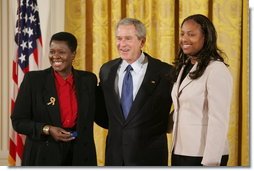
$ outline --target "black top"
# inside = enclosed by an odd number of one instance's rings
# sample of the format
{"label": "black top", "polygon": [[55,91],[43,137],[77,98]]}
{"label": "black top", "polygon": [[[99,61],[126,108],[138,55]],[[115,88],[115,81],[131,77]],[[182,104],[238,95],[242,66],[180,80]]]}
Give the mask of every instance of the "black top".
{"label": "black top", "polygon": [[194,64],[193,64],[190,62],[186,63],[188,64],[184,64],[186,65],[184,69],[183,73],[181,77],[180,84],[181,84],[184,79],[190,71],[192,68]]}

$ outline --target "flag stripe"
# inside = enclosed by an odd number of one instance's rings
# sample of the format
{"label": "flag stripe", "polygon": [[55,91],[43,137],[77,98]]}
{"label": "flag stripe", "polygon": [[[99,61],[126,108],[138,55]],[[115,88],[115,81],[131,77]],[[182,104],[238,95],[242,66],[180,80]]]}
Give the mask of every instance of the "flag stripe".
{"label": "flag stripe", "polygon": [[22,159],[23,149],[23,144],[22,137],[21,136],[23,135],[17,134],[17,153],[20,159],[21,157]]}
{"label": "flag stripe", "polygon": [[17,65],[15,61],[13,61],[12,70],[13,68],[12,73],[12,78],[16,85],[17,83],[18,85],[17,81],[18,83],[17,72]]}

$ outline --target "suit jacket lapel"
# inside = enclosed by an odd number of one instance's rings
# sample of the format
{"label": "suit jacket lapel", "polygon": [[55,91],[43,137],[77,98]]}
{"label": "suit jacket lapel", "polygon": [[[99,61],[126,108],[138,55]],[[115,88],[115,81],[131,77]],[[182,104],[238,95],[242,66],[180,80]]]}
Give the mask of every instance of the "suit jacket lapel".
{"label": "suit jacket lapel", "polygon": [[[89,107],[89,94],[87,84],[84,83],[86,82],[83,82],[78,73],[79,72],[75,72],[77,71],[73,69],[73,74],[75,83],[76,95],[78,106],[78,111],[77,129],[82,127],[78,125],[86,125],[85,122],[89,120],[86,119]],[[82,114],[84,113],[85,115]]]}
{"label": "suit jacket lapel", "polygon": [[121,63],[122,60],[119,60],[119,61],[116,65],[112,66],[112,67],[109,72],[108,77],[104,83],[105,89],[110,92],[106,92],[110,94],[111,94],[112,99],[110,100],[112,105],[115,109],[112,114],[116,116],[117,120],[122,123],[126,120],[125,119],[122,113],[122,109],[121,108],[119,96],[116,92],[116,88],[115,84],[117,84],[116,79],[117,72],[118,68]]}
{"label": "suit jacket lapel", "polygon": [[[44,103],[46,104],[48,111],[49,118],[53,119],[52,120],[52,123],[57,124],[55,125],[61,127],[61,121],[60,116],[59,105],[57,93],[56,91],[54,77],[52,72],[53,72],[52,68],[48,74],[47,80],[45,84],[45,90],[43,94],[44,94]],[[53,99],[54,103],[52,101]]]}

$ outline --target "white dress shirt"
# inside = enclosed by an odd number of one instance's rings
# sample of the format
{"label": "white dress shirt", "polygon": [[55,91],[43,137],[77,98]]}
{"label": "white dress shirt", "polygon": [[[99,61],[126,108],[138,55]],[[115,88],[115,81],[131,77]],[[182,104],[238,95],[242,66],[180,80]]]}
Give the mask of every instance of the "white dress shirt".
{"label": "white dress shirt", "polygon": [[[133,80],[133,102],[141,85],[143,81],[146,71],[148,63],[147,56],[146,58],[143,52],[142,52],[140,57],[133,63],[131,65],[133,69],[132,71],[131,69],[131,73]],[[126,72],[125,70],[126,68],[129,64],[124,60],[123,60],[118,69],[117,74],[117,78],[115,84],[116,90],[119,96],[119,100],[121,97],[122,88],[123,80],[124,76]]]}

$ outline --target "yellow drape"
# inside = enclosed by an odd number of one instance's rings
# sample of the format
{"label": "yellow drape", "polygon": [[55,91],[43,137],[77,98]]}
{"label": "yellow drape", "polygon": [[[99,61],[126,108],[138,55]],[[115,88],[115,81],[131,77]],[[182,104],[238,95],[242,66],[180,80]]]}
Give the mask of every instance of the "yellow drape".
{"label": "yellow drape", "polygon": [[[230,123],[228,136],[230,145],[230,151],[229,166],[250,166],[249,139],[249,45],[248,0],[193,0],[189,1],[185,0],[74,0],[66,0],[65,25],[65,30],[74,33],[78,39],[78,48],[76,58],[74,62],[75,68],[91,71],[98,75],[100,67],[103,63],[118,56],[116,50],[114,33],[116,24],[122,17],[133,17],[138,19],[145,23],[147,30],[147,41],[144,50],[153,56],[166,62],[172,63],[178,48],[179,27],[183,19],[191,14],[200,13],[209,17],[213,22],[216,28],[218,35],[218,45],[227,55],[226,61],[230,66],[234,81],[234,89],[231,108],[230,119]],[[107,131],[96,125],[94,132],[97,151],[98,165],[104,165],[105,142]],[[171,134],[168,135],[169,145],[171,150]],[[169,156],[172,155],[169,150]]]}

